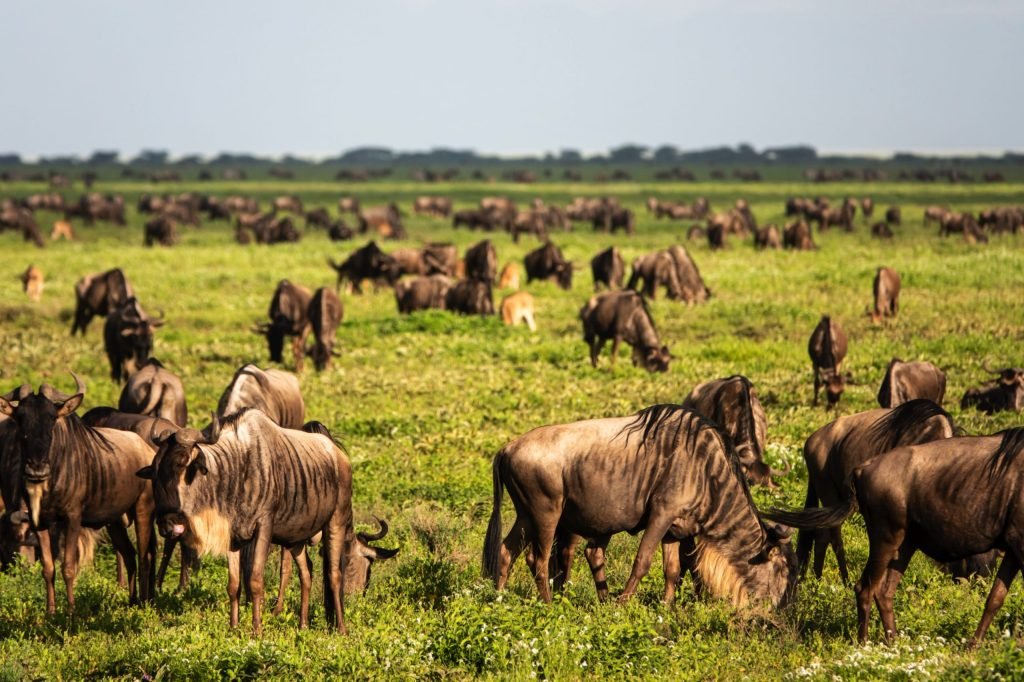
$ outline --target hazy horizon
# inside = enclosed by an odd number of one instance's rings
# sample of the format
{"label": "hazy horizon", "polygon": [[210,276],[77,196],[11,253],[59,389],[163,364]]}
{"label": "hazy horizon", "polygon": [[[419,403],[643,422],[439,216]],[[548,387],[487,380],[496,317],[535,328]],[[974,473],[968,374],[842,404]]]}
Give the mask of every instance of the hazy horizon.
{"label": "hazy horizon", "polygon": [[996,0],[973,3],[874,0],[820,4],[804,0],[732,1],[670,0],[388,0],[359,7],[320,0],[290,4],[186,1],[172,5],[135,4],[124,0],[102,0],[92,3],[17,4],[0,7],[0,22],[9,27],[4,73],[8,95],[0,113],[0,150],[32,158],[116,150],[129,159],[143,149],[167,150],[174,156],[228,152],[320,158],[361,146],[382,146],[397,150],[464,149],[499,156],[536,155],[568,148],[592,155],[626,143],[692,150],[747,142],[758,149],[807,143],[823,153],[995,153],[1024,148],[1024,132],[1014,116],[1024,102],[1014,54],[1024,27],[1024,3]]}

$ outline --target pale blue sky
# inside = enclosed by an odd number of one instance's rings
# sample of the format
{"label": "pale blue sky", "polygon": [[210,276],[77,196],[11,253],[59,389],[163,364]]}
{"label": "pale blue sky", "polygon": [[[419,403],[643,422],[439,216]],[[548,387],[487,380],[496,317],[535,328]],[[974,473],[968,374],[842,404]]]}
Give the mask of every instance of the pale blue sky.
{"label": "pale blue sky", "polygon": [[756,0],[372,0],[367,2],[192,0],[181,1],[99,0],[91,2],[5,2],[0,8],[0,79],[0,150],[34,156],[116,149],[129,156],[144,148],[168,149],[175,155],[226,151],[323,156],[366,144],[407,150],[442,146],[505,154],[553,151],[567,147],[595,153],[622,143],[673,144],[685,149],[749,142],[758,148],[804,142],[829,151],[974,151],[1024,148],[1024,1],[864,0],[858,1]]}

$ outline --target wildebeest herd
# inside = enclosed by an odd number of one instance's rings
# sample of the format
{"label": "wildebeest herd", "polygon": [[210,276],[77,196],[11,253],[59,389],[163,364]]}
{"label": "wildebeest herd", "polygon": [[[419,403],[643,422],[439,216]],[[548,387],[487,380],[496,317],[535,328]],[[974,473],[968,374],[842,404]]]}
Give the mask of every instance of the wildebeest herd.
{"label": "wildebeest herd", "polygon": [[[840,526],[857,510],[864,518],[871,546],[867,565],[856,585],[859,637],[865,640],[872,601],[878,605],[887,638],[896,633],[892,596],[912,554],[921,550],[957,576],[996,574],[974,643],[983,636],[1024,559],[1014,503],[1024,428],[983,436],[964,436],[942,408],[947,376],[932,363],[891,359],[877,394],[880,408],[837,418],[811,434],[803,448],[809,483],[804,509],[759,511],[748,486],[772,485],[785,474],[763,460],[769,423],[752,379],[741,375],[703,380],[677,405],[654,405],[630,416],[542,426],[506,444],[493,458],[493,507],[483,549],[483,570],[501,590],[518,555],[524,555],[543,600],[565,585],[580,542],[601,599],[610,594],[603,570],[609,541],[617,532],[643,533],[621,600],[633,596],[661,546],[667,602],[672,600],[683,575],[690,572],[697,588],[739,606],[765,604],[778,609],[795,600],[798,580],[810,564],[820,577],[828,546],[833,548],[844,583],[849,575]],[[227,557],[231,625],[237,625],[242,586],[251,600],[253,629],[260,632],[265,566],[272,544],[282,548],[278,612],[294,561],[301,585],[300,627],[308,623],[312,577],[306,547],[320,548],[325,613],[331,626],[344,630],[344,595],[366,589],[373,563],[398,552],[370,545],[389,531],[384,521],[375,535],[355,532],[352,505],[353,476],[346,452],[322,423],[307,420],[298,380],[288,372],[245,365],[233,375],[208,426],[188,429],[185,385],[153,355],[157,331],[166,318],[147,313],[122,269],[116,268],[79,279],[71,332],[85,334],[93,316],[104,316],[103,338],[113,381],[127,380],[117,405],[76,415],[87,389],[77,376],[74,393],[23,384],[0,397],[0,484],[5,510],[0,526],[0,556],[7,565],[18,552],[40,559],[49,612],[56,610],[54,560],[61,560],[69,611],[74,608],[74,582],[93,529],[107,529],[132,601],[152,601],[176,544],[181,546],[183,583],[201,555]],[[282,363],[288,337],[296,373],[309,355],[318,371],[328,370],[345,312],[339,293],[359,294],[365,284],[393,289],[399,314],[434,309],[477,315],[500,314],[504,322],[538,328],[532,295],[520,289],[518,262],[502,263],[490,236],[459,254],[454,245],[437,243],[385,252],[374,240],[330,264],[338,284],[311,290],[284,278],[271,293],[268,314],[253,329],[267,340],[270,362]],[[593,367],[610,339],[613,365],[622,341],[631,346],[633,363],[651,372],[667,372],[673,356],[657,330],[649,302],[663,290],[669,300],[698,305],[713,296],[688,250],[679,244],[633,259],[629,278],[620,248],[608,247],[590,260],[594,295],[581,304],[579,320]],[[339,239],[373,231],[381,240],[407,236],[398,204],[365,207],[348,197],[338,207],[356,218],[354,229],[293,197],[279,197],[268,214],[243,198],[143,197],[137,209],[154,214],[145,227],[146,243],[174,244],[177,224],[195,224],[201,211],[212,220],[234,218],[238,241],[293,242],[301,236],[287,212]],[[446,197],[420,197],[412,204],[415,214],[452,220],[453,227],[535,235],[541,242],[521,262],[526,284],[547,280],[568,291],[579,266],[565,257],[550,235],[585,220],[599,231],[635,233],[635,215],[613,198],[578,199],[564,208],[537,202],[524,211],[505,198],[487,198],[473,209],[455,210]],[[821,199],[792,199],[785,207],[796,223],[760,226],[744,200],[725,213],[713,213],[707,201],[667,202],[651,198],[646,206],[658,219],[707,221],[693,231],[721,249],[734,234],[753,239],[756,248],[814,249],[813,230],[853,229],[857,211],[870,220],[875,207],[869,198],[832,207]],[[852,376],[841,367],[851,342],[836,317],[824,314],[808,338],[815,405],[823,387],[828,407],[835,407]],[[1020,211],[993,209],[978,215],[928,209],[944,234],[961,233],[970,241],[983,241],[986,231],[1019,231],[1024,224]],[[987,412],[1024,409],[1024,369],[994,369],[995,382],[966,392],[960,404]],[[873,301],[867,312],[876,325],[900,313],[901,279],[895,269],[880,267],[872,283]],[[69,218],[123,222],[123,200],[82,201],[64,210]],[[27,294],[36,300],[42,294],[43,272],[31,267],[22,276]],[[883,237],[901,223],[899,207],[890,207],[873,236]],[[507,489],[516,512],[511,531],[502,526],[502,500]],[[166,540],[158,571],[156,533]],[[496,308],[493,289],[510,291]],[[795,550],[788,538],[800,528]]]}

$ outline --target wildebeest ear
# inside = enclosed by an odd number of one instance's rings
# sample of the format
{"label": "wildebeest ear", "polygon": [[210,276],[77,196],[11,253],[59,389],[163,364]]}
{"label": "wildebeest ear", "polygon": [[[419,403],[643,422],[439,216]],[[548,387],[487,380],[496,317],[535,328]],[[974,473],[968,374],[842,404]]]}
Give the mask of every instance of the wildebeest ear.
{"label": "wildebeest ear", "polygon": [[133,327],[127,327],[121,330],[121,336],[130,336],[136,334],[136,329]]}
{"label": "wildebeest ear", "polygon": [[15,410],[15,406],[9,401],[5,397],[0,396],[0,412],[8,416],[12,415]]}
{"label": "wildebeest ear", "polygon": [[204,475],[208,474],[207,464],[205,454],[200,448],[196,447],[198,453],[192,461],[191,466],[196,471]]}
{"label": "wildebeest ear", "polygon": [[384,560],[392,558],[398,554],[400,548],[388,549],[376,547],[371,547],[374,553],[374,558],[377,560]]}
{"label": "wildebeest ear", "polygon": [[75,411],[80,405],[85,396],[81,392],[72,396],[61,405],[57,413],[58,418],[66,417]]}
{"label": "wildebeest ear", "polygon": [[155,469],[152,464],[147,466],[140,469],[136,472],[136,476],[142,479],[151,480],[155,480]]}
{"label": "wildebeest ear", "polygon": [[664,345],[661,350],[665,355],[667,357],[671,359],[675,359],[676,355],[675,357],[670,351],[668,346]]}

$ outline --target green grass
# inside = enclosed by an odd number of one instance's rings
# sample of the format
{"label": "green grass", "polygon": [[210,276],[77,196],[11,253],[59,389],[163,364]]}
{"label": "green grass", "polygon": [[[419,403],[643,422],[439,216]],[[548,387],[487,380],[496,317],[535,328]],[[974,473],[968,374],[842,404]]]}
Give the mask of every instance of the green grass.
{"label": "green grass", "polygon": [[[754,490],[759,504],[797,506],[804,498],[801,443],[830,416],[811,406],[811,372],[805,344],[820,314],[828,312],[842,323],[851,341],[846,365],[857,382],[844,395],[840,413],[869,409],[889,358],[930,359],[948,373],[947,409],[969,434],[989,433],[1022,422],[1018,413],[988,417],[956,407],[965,389],[986,379],[981,364],[1021,365],[1024,237],[1002,236],[981,247],[939,238],[920,222],[923,205],[942,202],[967,211],[1017,200],[1024,185],[930,186],[891,184],[870,188],[878,206],[902,204],[905,224],[891,245],[871,240],[862,221],[853,236],[832,231],[817,237],[822,249],[815,253],[759,252],[734,238],[725,251],[712,253],[704,243],[687,243],[715,297],[693,308],[659,298],[651,306],[660,333],[677,357],[668,373],[653,376],[631,366],[627,347],[611,370],[606,350],[598,370],[590,368],[577,314],[592,291],[589,266],[577,274],[572,292],[534,282],[539,330],[503,327],[497,319],[462,318],[435,311],[399,318],[390,291],[344,297],[345,318],[338,335],[340,358],[322,375],[307,369],[300,377],[309,418],[322,421],[345,441],[353,462],[356,518],[370,524],[373,513],[389,520],[399,556],[376,567],[369,592],[347,602],[348,638],[327,632],[316,590],[311,631],[296,630],[297,586],[290,592],[287,616],[266,618],[263,639],[227,629],[226,567],[209,559],[185,594],[160,594],[154,607],[130,609],[114,581],[112,552],[105,545],[79,579],[77,620],[69,622],[59,596],[57,617],[46,618],[38,566],[0,575],[0,679],[341,677],[468,678],[714,678],[901,679],[924,672],[949,678],[1020,676],[1024,661],[1015,641],[1024,616],[1024,600],[1015,588],[978,652],[967,653],[962,643],[977,624],[988,588],[986,581],[955,585],[922,556],[915,557],[897,595],[897,616],[903,635],[894,646],[856,646],[853,592],[842,586],[831,558],[823,580],[803,582],[795,608],[769,621],[735,614],[724,603],[695,601],[687,585],[675,607],[660,606],[660,565],[656,565],[629,606],[599,605],[582,559],[564,596],[550,605],[539,604],[524,564],[516,565],[508,592],[499,595],[479,574],[479,557],[491,496],[490,457],[505,442],[538,425],[629,413],[656,402],[678,402],[701,380],[741,372],[754,380],[769,416],[769,463],[797,465],[778,493]],[[116,403],[120,388],[109,381],[99,318],[84,337],[69,337],[74,282],[85,273],[123,267],[146,308],[167,314],[154,353],[185,382],[193,426],[203,426],[235,368],[249,361],[267,365],[265,343],[249,330],[265,313],[273,287],[282,277],[312,287],[334,283],[325,261],[364,243],[332,244],[318,231],[296,245],[238,247],[224,222],[186,229],[173,249],[143,249],[141,217],[130,211],[128,227],[79,228],[80,240],[37,250],[12,233],[0,233],[0,389],[46,380],[67,391],[73,368],[90,386],[83,408]],[[653,221],[641,207],[648,193],[675,199],[704,194],[721,210],[741,195],[749,199],[760,222],[782,222],[783,201],[790,194],[864,195],[864,185],[732,184],[660,185],[416,185],[399,182],[340,188],[338,183],[257,183],[240,187],[263,198],[296,190],[310,206],[328,205],[352,189],[368,203],[396,198],[406,207],[418,192],[451,194],[459,207],[496,193],[562,202],[577,194],[616,194],[638,211],[638,234],[632,238],[594,234],[587,226],[553,236],[567,257],[584,266],[602,248],[617,243],[628,260],[684,239],[688,224]],[[874,271],[880,264],[896,268],[904,278],[900,317],[876,327],[866,316]],[[408,218],[410,242],[454,241],[462,250],[482,237],[431,219]],[[609,580],[613,590],[624,585],[638,541],[621,535],[609,549]],[[40,304],[25,300],[14,277],[31,262],[45,270],[48,287]],[[868,553],[862,523],[855,517],[845,531],[851,567],[858,572]],[[537,243],[493,234],[500,263],[518,260]],[[100,189],[125,192],[131,206],[143,185],[125,183]],[[226,193],[240,188],[212,182],[193,189]],[[190,187],[159,185],[157,191],[181,191]]]}

